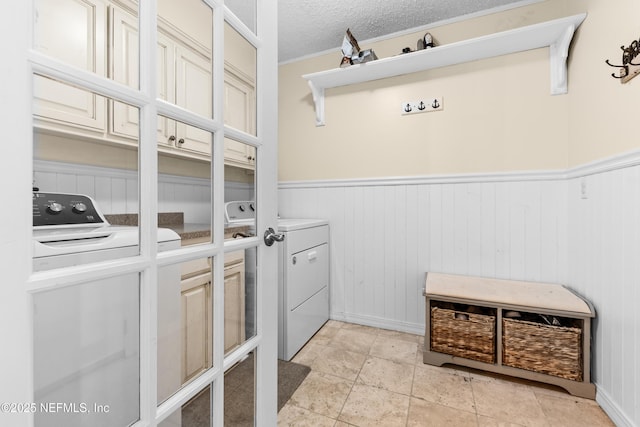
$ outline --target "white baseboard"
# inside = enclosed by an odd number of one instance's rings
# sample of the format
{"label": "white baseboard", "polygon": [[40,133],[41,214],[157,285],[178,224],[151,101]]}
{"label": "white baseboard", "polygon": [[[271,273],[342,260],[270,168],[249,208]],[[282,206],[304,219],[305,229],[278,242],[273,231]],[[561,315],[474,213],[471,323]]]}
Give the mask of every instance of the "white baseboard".
{"label": "white baseboard", "polygon": [[596,384],[597,391],[596,396],[596,401],[617,427],[638,427],[618,406],[608,393],[601,388]]}
{"label": "white baseboard", "polygon": [[424,335],[424,325],[407,322],[401,322],[388,319],[371,316],[367,316],[332,312],[330,314],[330,319],[343,322],[351,323],[384,329],[420,335]]}

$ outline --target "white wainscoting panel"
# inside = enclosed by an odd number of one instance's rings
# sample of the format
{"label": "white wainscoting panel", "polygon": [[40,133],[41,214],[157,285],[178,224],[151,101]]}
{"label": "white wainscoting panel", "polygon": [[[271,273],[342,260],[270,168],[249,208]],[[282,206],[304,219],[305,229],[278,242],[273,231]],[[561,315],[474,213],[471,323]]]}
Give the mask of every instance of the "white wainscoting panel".
{"label": "white wainscoting panel", "polygon": [[280,183],[280,216],[287,218],[324,218],[330,220],[331,278],[330,290],[331,318],[407,332],[423,333],[425,312],[422,292],[425,272],[431,271],[523,280],[562,283],[588,299],[596,309],[592,347],[592,377],[597,386],[597,401],[618,426],[640,427],[640,271],[640,151],[566,171],[543,173],[437,177]]}
{"label": "white wainscoting panel", "polygon": [[[34,185],[44,192],[63,192],[84,194],[94,198],[104,214],[138,213],[138,179],[136,171],[45,161],[34,161]],[[158,185],[159,205],[159,212],[183,212],[185,223],[210,223],[211,189],[209,180],[203,179],[161,174]],[[225,200],[254,200],[254,184],[229,181],[225,183]]]}
{"label": "white wainscoting panel", "polygon": [[569,284],[593,303],[597,316],[594,323],[594,330],[592,374],[598,386],[598,401],[618,426],[640,426],[640,329],[640,166],[633,166],[570,179],[568,188],[569,224]]}
{"label": "white wainscoting panel", "polygon": [[566,243],[567,231],[566,182],[562,180],[539,181],[438,183],[366,185],[316,186],[288,188],[284,184],[280,190],[280,215],[284,218],[325,218],[331,222],[331,310],[333,318],[354,319],[373,325],[421,333],[424,327],[424,299],[422,295],[425,273],[431,271],[537,281],[566,282]]}

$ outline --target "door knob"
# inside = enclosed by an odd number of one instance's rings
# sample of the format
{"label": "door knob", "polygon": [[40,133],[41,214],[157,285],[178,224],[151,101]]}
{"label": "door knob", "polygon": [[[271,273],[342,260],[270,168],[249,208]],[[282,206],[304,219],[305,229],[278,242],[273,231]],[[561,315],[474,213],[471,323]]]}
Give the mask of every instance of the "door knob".
{"label": "door knob", "polygon": [[285,235],[283,234],[279,234],[274,232],[273,228],[270,227],[265,231],[264,236],[264,241],[267,246],[272,246],[275,241],[280,242],[284,241],[285,237]]}

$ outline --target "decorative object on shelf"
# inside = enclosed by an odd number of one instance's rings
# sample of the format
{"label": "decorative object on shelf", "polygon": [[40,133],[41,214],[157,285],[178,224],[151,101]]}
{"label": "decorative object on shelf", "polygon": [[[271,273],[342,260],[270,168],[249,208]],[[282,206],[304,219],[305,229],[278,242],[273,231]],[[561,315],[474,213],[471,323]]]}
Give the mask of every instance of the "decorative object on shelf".
{"label": "decorative object on shelf", "polygon": [[435,47],[436,45],[430,33],[426,33],[423,37],[419,39],[417,43],[417,47],[415,51],[408,47],[403,48],[401,54],[405,54],[427,49]]}
{"label": "decorative object on shelf", "polygon": [[631,62],[640,54],[640,40],[633,40],[626,48],[624,45],[620,47],[623,52],[622,55],[622,65],[611,64],[609,60],[605,60],[606,64],[615,68],[619,68],[619,76],[612,72],[611,76],[622,81],[620,83],[626,83],[639,74],[640,74],[640,63],[635,63]]}
{"label": "decorative object on shelf", "polygon": [[433,38],[430,33],[427,32],[424,36],[424,37],[418,40],[417,45],[417,50],[422,50],[435,47],[436,45]]}
{"label": "decorative object on shelf", "polygon": [[357,41],[350,31],[350,29],[346,29],[346,34],[343,39],[342,48],[342,52],[343,56],[340,65],[341,69],[355,64],[364,63],[378,59],[376,55],[372,49],[368,49],[361,51]]}

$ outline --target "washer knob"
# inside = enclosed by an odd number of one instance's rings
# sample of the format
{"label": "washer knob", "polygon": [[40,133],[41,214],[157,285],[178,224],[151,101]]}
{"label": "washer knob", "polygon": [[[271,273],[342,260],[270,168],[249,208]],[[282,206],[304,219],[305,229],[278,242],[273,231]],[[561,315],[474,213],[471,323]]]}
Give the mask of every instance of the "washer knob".
{"label": "washer knob", "polygon": [[79,202],[80,203],[76,203],[73,207],[73,212],[80,214],[84,213],[87,209],[87,207],[85,203]]}
{"label": "washer knob", "polygon": [[61,204],[57,202],[53,202],[47,207],[47,211],[52,214],[59,214],[64,208]]}

